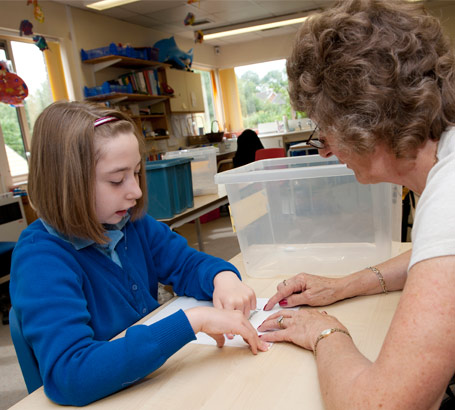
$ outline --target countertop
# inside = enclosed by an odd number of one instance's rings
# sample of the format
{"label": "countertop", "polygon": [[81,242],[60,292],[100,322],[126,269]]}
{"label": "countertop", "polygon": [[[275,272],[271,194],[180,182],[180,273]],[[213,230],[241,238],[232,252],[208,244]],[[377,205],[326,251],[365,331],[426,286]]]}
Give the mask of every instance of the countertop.
{"label": "countertop", "polygon": [[306,134],[313,131],[313,129],[309,127],[302,127],[302,129],[286,132],[285,131],[281,132],[275,131],[276,132],[264,133],[258,134],[259,138],[264,138],[281,137],[285,137],[289,136],[290,137],[297,136],[301,134]]}

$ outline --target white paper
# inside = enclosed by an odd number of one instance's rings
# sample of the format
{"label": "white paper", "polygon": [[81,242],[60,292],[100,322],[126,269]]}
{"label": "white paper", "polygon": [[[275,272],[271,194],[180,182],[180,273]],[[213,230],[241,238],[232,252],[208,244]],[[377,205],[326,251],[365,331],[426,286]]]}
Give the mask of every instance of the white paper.
{"label": "white paper", "polygon": [[[150,325],[166,317],[171,315],[181,309],[182,311],[195,307],[204,306],[213,307],[213,303],[209,301],[199,301],[190,297],[179,297],[145,322],[144,325]],[[271,311],[264,311],[263,308],[266,304],[268,300],[267,298],[257,298],[257,307],[255,311],[251,311],[250,316],[250,322],[256,330],[264,320],[272,314],[283,309],[278,304]],[[191,342],[193,343],[211,345],[216,345],[215,340],[206,334],[201,332],[196,334],[197,340]],[[231,340],[225,337],[225,346],[242,347],[247,346],[242,337],[237,335]],[[257,333],[262,334],[262,331]]]}

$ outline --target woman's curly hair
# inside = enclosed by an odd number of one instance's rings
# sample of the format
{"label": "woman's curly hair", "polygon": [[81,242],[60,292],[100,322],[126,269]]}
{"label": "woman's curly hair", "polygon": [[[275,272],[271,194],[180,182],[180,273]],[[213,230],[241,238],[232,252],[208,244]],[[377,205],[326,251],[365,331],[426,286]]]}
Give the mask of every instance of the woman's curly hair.
{"label": "woman's curly hair", "polygon": [[417,150],[427,139],[438,140],[447,126],[455,124],[455,59],[451,45],[443,33],[439,21],[430,15],[419,5],[397,1],[377,0],[339,0],[332,8],[310,17],[301,27],[296,38],[292,53],[287,62],[290,98],[295,109],[307,112],[308,116],[317,122],[322,131],[336,135],[340,147],[353,150],[360,154],[373,151],[375,145],[381,141],[388,145],[397,158],[415,158]]}

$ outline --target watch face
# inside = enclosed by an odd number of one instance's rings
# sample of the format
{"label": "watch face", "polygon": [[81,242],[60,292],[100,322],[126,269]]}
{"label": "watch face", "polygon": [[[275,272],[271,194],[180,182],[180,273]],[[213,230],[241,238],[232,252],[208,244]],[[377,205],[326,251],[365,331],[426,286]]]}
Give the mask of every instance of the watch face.
{"label": "watch face", "polygon": [[320,334],[325,337],[326,336],[327,336],[332,333],[332,329],[327,329],[325,330]]}

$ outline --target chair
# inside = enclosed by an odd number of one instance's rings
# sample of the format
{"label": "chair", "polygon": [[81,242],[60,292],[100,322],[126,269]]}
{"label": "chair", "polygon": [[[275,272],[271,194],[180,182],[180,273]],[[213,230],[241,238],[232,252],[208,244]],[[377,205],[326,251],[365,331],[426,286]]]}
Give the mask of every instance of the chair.
{"label": "chair", "polygon": [[29,394],[31,393],[43,385],[43,383],[35,356],[31,348],[23,336],[21,324],[13,307],[12,307],[9,314],[10,328],[11,337],[14,345],[25,383]]}
{"label": "chair", "polygon": [[224,159],[217,162],[217,171],[218,173],[233,168],[233,159],[231,158],[227,158],[229,159]]}
{"label": "chair", "polygon": [[16,242],[10,242],[0,241],[0,313],[2,317],[2,324],[6,326],[9,322],[9,311],[11,306],[9,292],[9,284],[10,274],[11,258]]}
{"label": "chair", "polygon": [[255,152],[255,161],[262,160],[262,159],[277,158],[284,157],[286,156],[284,148],[262,148],[264,149],[260,149]]}

